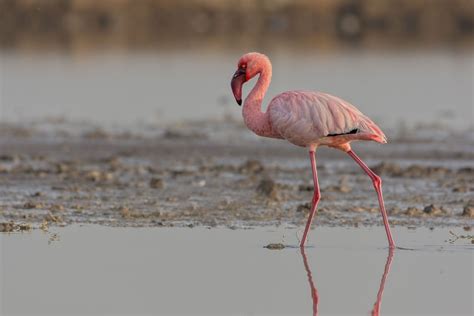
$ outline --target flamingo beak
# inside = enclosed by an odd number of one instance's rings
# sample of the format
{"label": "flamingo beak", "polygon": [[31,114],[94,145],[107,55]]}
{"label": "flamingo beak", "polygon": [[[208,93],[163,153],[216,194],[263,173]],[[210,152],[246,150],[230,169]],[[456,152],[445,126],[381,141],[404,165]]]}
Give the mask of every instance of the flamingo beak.
{"label": "flamingo beak", "polygon": [[239,68],[234,74],[231,81],[231,86],[235,99],[239,106],[242,104],[242,87],[246,80],[246,73],[245,69],[241,68]]}

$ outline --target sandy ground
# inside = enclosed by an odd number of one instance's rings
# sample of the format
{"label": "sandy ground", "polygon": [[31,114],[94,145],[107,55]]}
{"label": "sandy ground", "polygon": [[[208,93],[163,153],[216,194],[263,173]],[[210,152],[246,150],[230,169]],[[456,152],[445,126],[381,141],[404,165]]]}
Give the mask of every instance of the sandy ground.
{"label": "sandy ground", "polygon": [[[232,228],[267,225],[302,225],[306,220],[312,193],[311,171],[306,151],[282,141],[256,138],[238,122],[231,121],[185,123],[166,127],[144,126],[131,130],[103,129],[91,124],[66,122],[58,120],[24,125],[2,124],[0,141],[0,230],[7,231],[68,225],[74,223],[92,223],[113,226],[224,226]],[[358,143],[353,147],[383,179],[385,200],[392,225],[417,226],[457,226],[471,229],[474,223],[474,169],[472,163],[474,156],[474,139],[472,131],[454,133],[435,126],[426,126],[413,130],[388,131],[390,144]],[[381,225],[376,196],[370,180],[347,155],[335,150],[322,148],[317,154],[322,197],[315,225]]]}

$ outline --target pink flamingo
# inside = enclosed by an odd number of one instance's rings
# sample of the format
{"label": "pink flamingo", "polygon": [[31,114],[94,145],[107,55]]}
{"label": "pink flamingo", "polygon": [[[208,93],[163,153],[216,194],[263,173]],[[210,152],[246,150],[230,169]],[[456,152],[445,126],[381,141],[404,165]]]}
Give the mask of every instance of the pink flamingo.
{"label": "pink flamingo", "polygon": [[273,98],[265,113],[261,109],[263,98],[270,84],[272,73],[272,66],[267,56],[256,52],[243,55],[238,62],[238,68],[232,78],[231,87],[237,103],[241,106],[242,100],[242,87],[244,83],[259,74],[259,79],[245,100],[242,113],[245,125],[257,135],[270,138],[285,139],[289,142],[309,149],[314,185],[314,193],[310,212],[300,244],[303,248],[320,198],[320,193],[317,175],[315,152],[319,146],[327,146],[342,150],[348,154],[356,161],[372,180],[377,194],[390,249],[395,247],[390,228],[382,194],[382,181],[351,149],[350,142],[357,140],[370,140],[382,143],[387,143],[385,135],[377,125],[353,106],[347,102],[339,98],[325,93],[305,91],[290,91],[282,93]]}

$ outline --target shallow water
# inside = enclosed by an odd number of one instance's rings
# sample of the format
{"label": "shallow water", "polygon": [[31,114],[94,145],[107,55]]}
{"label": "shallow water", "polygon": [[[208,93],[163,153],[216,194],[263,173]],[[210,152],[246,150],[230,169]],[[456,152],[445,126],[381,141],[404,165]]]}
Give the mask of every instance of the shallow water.
{"label": "shallow water", "polygon": [[[297,230],[285,228],[263,228],[244,230],[193,228],[111,228],[100,226],[72,226],[53,230],[49,233],[38,231],[21,234],[1,234],[1,311],[3,315],[46,315],[143,314],[213,314],[217,315],[238,314],[250,315],[273,314],[310,314],[317,310],[320,315],[369,314],[377,300],[382,281],[385,277],[384,291],[380,296],[380,314],[413,315],[469,315],[473,313],[473,247],[468,240],[460,239],[451,244],[446,241],[452,237],[446,229],[409,229],[397,227],[393,231],[398,245],[413,250],[395,250],[392,260],[387,249],[383,228],[340,228],[318,227],[311,232],[305,259],[297,246]],[[291,247],[281,250],[269,250],[262,247],[271,242],[282,242]],[[467,234],[460,229],[451,229],[458,235]]]}
{"label": "shallow water", "polygon": [[[229,81],[238,58],[243,52],[214,52],[194,50],[186,52],[103,53],[95,55],[54,54],[18,55],[0,52],[0,121],[21,121],[55,117],[64,117],[71,120],[83,120],[106,124],[134,125],[138,122],[157,123],[221,118],[226,115],[240,118],[241,109],[233,101],[229,85]],[[431,123],[435,122],[463,130],[472,125],[473,96],[472,91],[474,58],[471,52],[439,51],[378,51],[352,50],[333,52],[306,51],[297,53],[282,50],[267,52],[272,59],[274,76],[265,104],[276,94],[287,90],[300,89],[324,91],[347,99],[385,128],[402,124]],[[247,92],[254,83],[245,86]]]}

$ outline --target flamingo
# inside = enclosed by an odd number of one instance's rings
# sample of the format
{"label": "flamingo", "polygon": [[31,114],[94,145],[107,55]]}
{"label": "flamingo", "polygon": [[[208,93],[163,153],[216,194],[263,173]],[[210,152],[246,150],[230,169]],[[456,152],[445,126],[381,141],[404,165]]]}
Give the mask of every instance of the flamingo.
{"label": "flamingo", "polygon": [[314,186],[314,191],[311,208],[299,247],[304,247],[320,198],[320,191],[318,182],[315,152],[319,146],[327,146],[341,150],[349,155],[364,171],[370,178],[376,191],[388,241],[389,247],[394,249],[395,245],[393,240],[382,194],[382,181],[356,154],[351,148],[350,142],[358,140],[366,140],[378,142],[383,144],[387,142],[386,136],[374,122],[349,103],[335,96],[320,92],[302,91],[289,91],[281,93],[272,99],[267,108],[267,112],[261,112],[262,101],[269,86],[272,74],[272,66],[268,57],[260,53],[254,52],[245,54],[238,60],[237,69],[232,78],[231,83],[232,92],[238,105],[242,105],[242,87],[244,83],[259,74],[257,82],[245,100],[242,111],[244,122],[249,129],[259,136],[286,140],[295,145],[308,148],[311,164]]}

